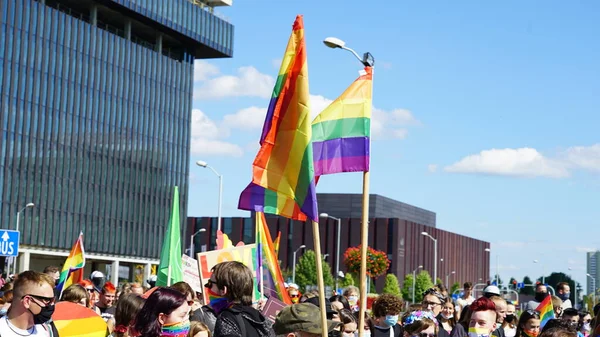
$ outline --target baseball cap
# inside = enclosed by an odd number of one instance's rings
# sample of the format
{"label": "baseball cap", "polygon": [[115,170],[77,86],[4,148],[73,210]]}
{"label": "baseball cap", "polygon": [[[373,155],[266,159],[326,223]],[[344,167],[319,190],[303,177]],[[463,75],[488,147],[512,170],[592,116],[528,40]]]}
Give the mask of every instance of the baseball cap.
{"label": "baseball cap", "polygon": [[[273,326],[274,331],[278,335],[286,334],[294,332],[305,332],[313,334],[322,334],[321,315],[320,309],[316,306],[310,303],[300,303],[285,307],[278,313]],[[327,322],[327,331],[329,332],[342,325],[342,323],[329,320]]]}
{"label": "baseball cap", "polygon": [[90,278],[103,278],[105,277],[103,273],[99,271],[93,271],[90,276]]}

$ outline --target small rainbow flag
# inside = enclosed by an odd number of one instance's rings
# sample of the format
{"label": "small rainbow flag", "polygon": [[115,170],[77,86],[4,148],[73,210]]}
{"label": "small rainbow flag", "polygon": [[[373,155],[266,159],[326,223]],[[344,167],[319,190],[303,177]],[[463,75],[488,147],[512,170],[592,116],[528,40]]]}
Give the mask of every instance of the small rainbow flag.
{"label": "small rainbow flag", "polygon": [[545,297],[545,299],[537,306],[536,311],[540,312],[540,327],[544,327],[545,324],[550,320],[555,318],[552,302],[551,298],[551,294]]}
{"label": "small rainbow flag", "polygon": [[266,268],[269,270],[264,272],[258,280],[263,286],[265,290],[263,295],[267,297],[274,297],[279,299],[283,302],[291,305],[292,303],[288,293],[284,285],[284,280],[278,263],[277,256],[274,251],[274,246],[266,220],[264,213],[260,212],[256,212],[256,230],[257,256],[259,276],[261,268]]}
{"label": "small rainbow flag", "polygon": [[315,175],[318,176],[343,172],[369,171],[370,136],[370,123],[372,104],[372,67],[366,67],[360,74],[359,78],[352,83],[341,95],[316,117],[312,124],[313,155],[314,159]]}
{"label": "small rainbow flag", "polygon": [[261,147],[253,163],[253,176],[252,181],[240,196],[238,208],[252,211],[270,213],[297,220],[311,219],[318,222],[318,216],[313,158],[313,149],[311,141],[312,131],[310,119],[308,76],[303,21],[302,16],[298,15],[293,25],[293,30],[289,40],[266,116],[260,140]]}
{"label": "small rainbow flag", "polygon": [[83,279],[83,269],[85,265],[85,258],[83,242],[83,233],[81,233],[73,246],[63,266],[60,276],[56,291],[61,296],[64,289],[73,284],[81,282]]}

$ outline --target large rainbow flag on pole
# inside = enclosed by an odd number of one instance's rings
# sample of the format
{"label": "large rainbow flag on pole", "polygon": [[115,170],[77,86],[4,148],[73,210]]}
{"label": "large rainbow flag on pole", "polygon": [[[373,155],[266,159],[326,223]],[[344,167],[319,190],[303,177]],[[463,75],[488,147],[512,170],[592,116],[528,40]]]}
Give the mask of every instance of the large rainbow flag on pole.
{"label": "large rainbow flag on pole", "polygon": [[264,296],[277,298],[287,304],[292,304],[290,297],[284,285],[284,280],[279,265],[274,245],[266,220],[264,213],[256,212],[256,237],[258,261],[258,269],[260,277],[259,278],[261,292]]}
{"label": "large rainbow flag on pole", "polygon": [[85,265],[85,258],[83,242],[83,233],[81,233],[72,248],[63,266],[60,276],[56,291],[59,295],[62,295],[63,290],[73,284],[81,282],[83,279],[83,269]]}
{"label": "large rainbow flag on pole", "polygon": [[341,95],[316,117],[312,124],[313,151],[315,172],[315,176],[345,172],[369,171],[370,137],[370,124],[372,101],[372,67],[366,67],[360,74],[359,78],[352,83]]}
{"label": "large rainbow flag on pole", "polygon": [[310,120],[308,76],[303,21],[302,16],[298,15],[293,25],[293,30],[287,46],[265,120],[260,141],[261,146],[253,164],[253,176],[252,181],[240,196],[238,208],[246,210],[275,214],[297,220],[311,219],[318,222],[318,217],[313,160],[312,131]]}
{"label": "large rainbow flag on pole", "polygon": [[550,295],[547,295],[544,300],[540,303],[536,309],[536,311],[540,312],[540,327],[544,327],[545,324],[550,320],[555,318],[552,302],[551,297]]}

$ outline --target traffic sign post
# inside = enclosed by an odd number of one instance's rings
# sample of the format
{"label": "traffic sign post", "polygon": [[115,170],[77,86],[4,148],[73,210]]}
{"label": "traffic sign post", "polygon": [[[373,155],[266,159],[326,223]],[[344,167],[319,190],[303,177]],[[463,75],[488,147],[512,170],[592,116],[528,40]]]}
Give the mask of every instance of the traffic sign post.
{"label": "traffic sign post", "polygon": [[20,235],[19,231],[11,230],[0,230],[0,256],[14,257],[18,256],[19,246],[19,235]]}
{"label": "traffic sign post", "polygon": [[517,289],[521,289],[525,287],[525,285],[522,281],[521,283],[517,283]]}

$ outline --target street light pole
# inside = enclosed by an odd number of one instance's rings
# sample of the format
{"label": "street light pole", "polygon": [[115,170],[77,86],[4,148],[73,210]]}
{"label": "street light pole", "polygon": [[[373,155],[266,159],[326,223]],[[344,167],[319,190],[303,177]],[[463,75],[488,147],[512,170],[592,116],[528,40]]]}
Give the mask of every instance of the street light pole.
{"label": "street light pole", "polygon": [[218,213],[217,230],[221,232],[222,212],[222,198],[223,180],[223,176],[217,172],[214,168],[206,163],[206,162],[200,160],[196,162],[197,165],[204,168],[208,168],[213,171],[213,172],[219,179],[219,184],[218,205]]}
{"label": "street light pole", "polygon": [[335,290],[337,293],[340,267],[339,268],[340,260],[340,252],[341,246],[340,242],[341,224],[341,218],[337,218],[329,215],[326,213],[321,213],[320,216],[325,218],[329,218],[337,221],[337,240],[336,255],[335,276],[336,274],[335,281]]}
{"label": "street light pole", "polygon": [[293,252],[293,256],[292,277],[292,283],[296,284],[295,283],[296,265],[296,255],[298,251],[305,248],[305,245],[301,245]]}
{"label": "street light pole", "polygon": [[449,276],[456,273],[454,272],[456,271],[452,271],[451,273],[446,275],[446,288],[449,289]]}
{"label": "street light pole", "polygon": [[201,228],[193,234],[191,235],[190,240],[190,257],[194,258],[193,257],[194,249],[194,237],[201,232],[205,232],[206,230],[205,228]]}
{"label": "street light pole", "polygon": [[415,301],[415,296],[416,278],[416,272],[418,269],[422,269],[423,267],[424,266],[420,265],[414,270],[413,271],[413,276],[412,293],[412,302],[414,305]]}
{"label": "street light pole", "polygon": [[[546,285],[545,284],[545,276],[544,265],[540,263],[540,264],[542,268],[542,284]],[[540,262],[537,259],[532,261],[537,264],[538,263]]]}
{"label": "street light pole", "polygon": [[430,238],[434,243],[434,272],[433,283],[436,284],[437,280],[437,266],[438,262],[437,253],[437,239],[433,238],[429,233],[425,231],[421,233],[423,235]]}
{"label": "street light pole", "polygon": [[[19,210],[16,215],[16,229],[17,233],[19,231],[20,223],[20,213],[24,211],[28,208],[34,207],[36,205],[33,203],[27,203],[26,206]],[[13,274],[16,274],[17,268],[17,260],[16,256],[13,260]],[[21,235],[19,233],[19,241],[17,244],[19,247],[20,243],[20,239]]]}
{"label": "street light pole", "polygon": [[[574,298],[574,303],[572,304],[573,308],[577,309],[577,303],[578,299],[577,294],[577,282],[576,280],[571,278],[571,272],[569,275],[569,278],[573,280],[573,284]],[[570,267],[567,269],[570,271],[572,271],[572,268]]]}
{"label": "street light pole", "polygon": [[586,275],[592,279],[593,301],[593,305],[597,304],[596,303],[596,290],[595,277],[594,277],[588,273]]}

